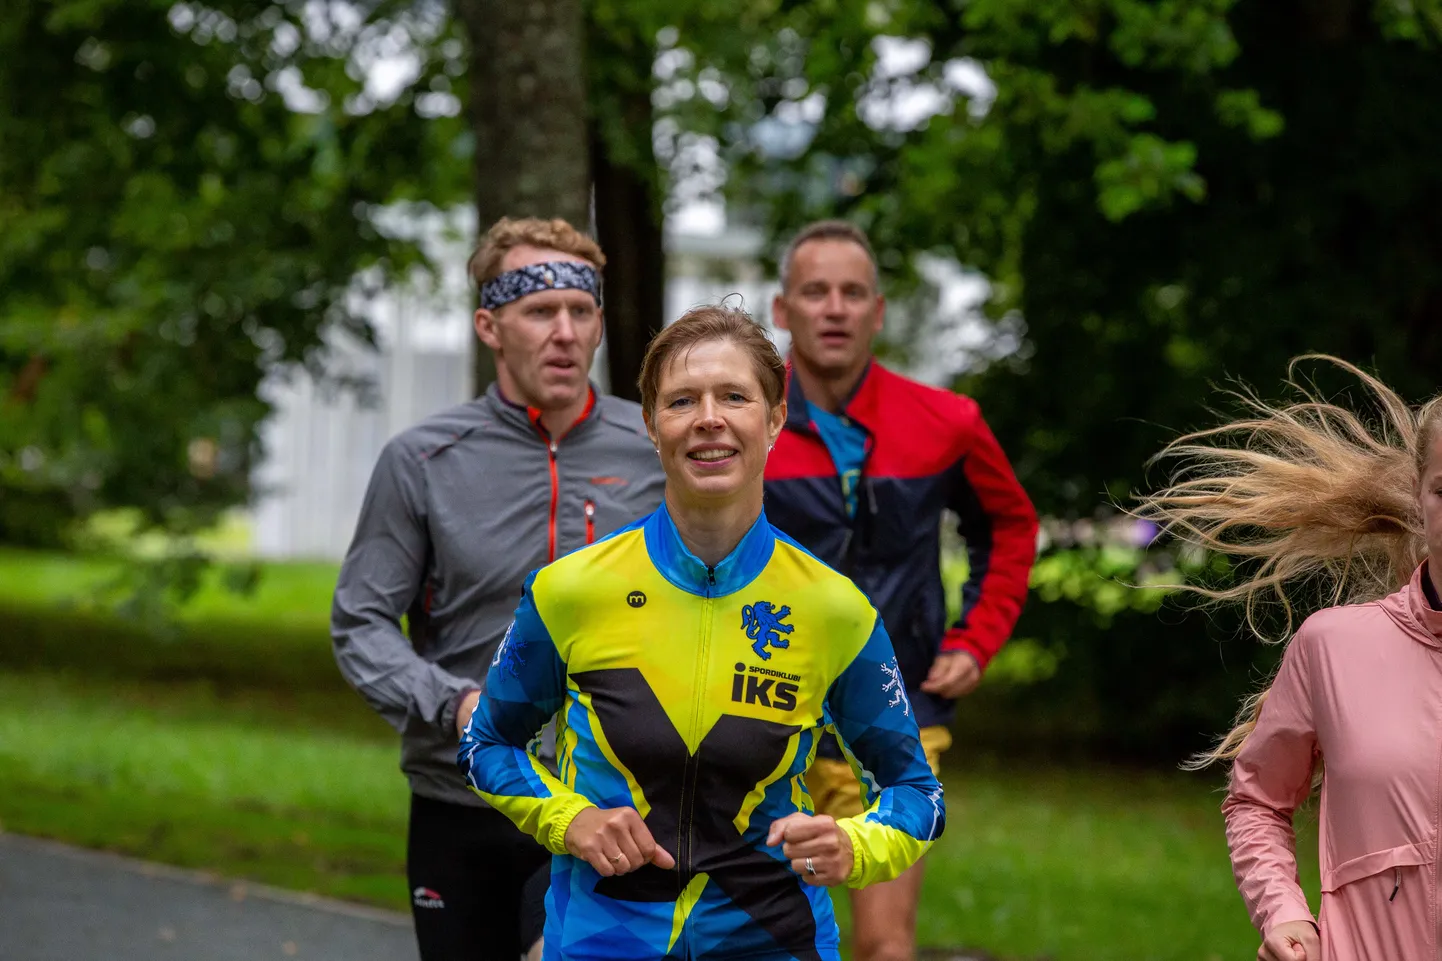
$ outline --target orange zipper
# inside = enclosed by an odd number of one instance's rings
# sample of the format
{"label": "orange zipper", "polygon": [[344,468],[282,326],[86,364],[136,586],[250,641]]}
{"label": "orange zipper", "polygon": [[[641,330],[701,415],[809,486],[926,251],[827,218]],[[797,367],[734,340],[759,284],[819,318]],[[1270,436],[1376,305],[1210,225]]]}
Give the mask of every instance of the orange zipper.
{"label": "orange zipper", "polygon": [[547,444],[551,490],[551,496],[549,514],[549,549],[548,562],[552,562],[556,559],[557,543],[557,511],[559,495],[559,484],[556,457],[557,443],[553,440],[548,440]]}
{"label": "orange zipper", "polygon": [[593,543],[595,538],[595,527],[594,523],[595,505],[593,500],[588,499],[584,502],[585,524],[585,542],[588,546]]}

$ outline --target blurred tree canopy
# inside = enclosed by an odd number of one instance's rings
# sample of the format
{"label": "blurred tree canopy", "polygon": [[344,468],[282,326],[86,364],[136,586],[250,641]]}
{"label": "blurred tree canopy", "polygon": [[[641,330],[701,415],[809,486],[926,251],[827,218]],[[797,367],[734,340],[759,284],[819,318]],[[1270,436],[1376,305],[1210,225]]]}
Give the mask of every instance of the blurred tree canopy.
{"label": "blurred tree canopy", "polygon": [[[947,257],[990,280],[985,319],[996,336],[957,383],[979,399],[1041,510],[1058,518],[1085,518],[1146,483],[1145,460],[1180,431],[1214,422],[1215,386],[1237,377],[1271,396],[1292,355],[1325,350],[1368,366],[1416,400],[1437,392],[1442,338],[1442,0],[544,0],[518,5],[488,0],[11,0],[0,23],[0,542],[55,543],[73,520],[110,507],[139,508],[148,524],[187,534],[249,497],[267,373],[299,364],[343,387],[325,363],[329,331],[371,336],[360,307],[375,287],[426,263],[380,212],[395,203],[476,204],[484,222],[503,213],[583,216],[585,192],[607,254],[608,337],[614,388],[625,394],[662,309],[661,201],[725,193],[733,214],[763,218],[776,241],[814,217],[849,216],[871,232],[890,291],[922,304],[918,254]],[[1017,635],[1048,669],[1020,685],[1002,680],[966,703],[967,723],[1030,717],[1039,742],[1056,744],[1058,731],[1117,752],[1170,756],[1224,726],[1233,703],[1276,659],[1201,617],[1156,607],[1156,595],[1114,589],[1158,558],[1078,541],[1047,557]],[[937,328],[896,312],[897,350],[929,351]],[[182,564],[158,580],[194,582],[195,567]],[[541,89],[554,115],[533,116]]]}
{"label": "blurred tree canopy", "polygon": [[[256,394],[263,375],[276,363],[306,363],[321,372],[327,326],[370,336],[356,303],[381,277],[420,262],[413,246],[383,235],[372,216],[381,204],[408,199],[449,203],[465,192],[466,135],[462,121],[425,108],[463,70],[462,49],[440,4],[389,2],[335,6],[238,0],[204,6],[153,0],[15,0],[0,20],[0,441],[0,541],[53,542],[69,519],[108,507],[139,507],[148,522],[184,532],[211,524],[219,511],[245,499],[265,405]],[[410,82],[380,98],[363,66],[402,49],[416,51]]]}
{"label": "blurred tree canopy", "polygon": [[[601,238],[614,256],[613,379],[622,391],[661,310],[660,198],[668,188],[724,189],[737,209],[761,210],[777,238],[814,216],[849,215],[871,231],[893,289],[908,290],[918,251],[948,256],[990,278],[989,316],[999,331],[1021,334],[1021,350],[972,369],[959,385],[978,396],[1043,510],[1078,516],[1142,483],[1142,463],[1175,431],[1204,422],[1212,384],[1234,375],[1270,390],[1292,354],[1323,349],[1369,364],[1414,397],[1431,392],[1442,357],[1442,56],[1442,0],[1089,0],[1083,4],[1015,0],[584,0],[585,82],[565,88],[588,101],[574,156],[587,159]],[[537,166],[500,135],[478,152],[476,132],[496,122],[476,101],[499,91],[478,82],[469,45],[496,11],[489,2],[232,0],[204,5],[156,0],[16,0],[0,29],[0,491],[0,539],[35,539],[96,508],[133,504],[172,528],[197,527],[246,496],[263,406],[254,388],[276,361],[324,366],[324,331],[332,325],[366,335],[355,293],[421,262],[417,250],[378,228],[374,211],[400,199],[447,205],[498,192],[481,168]],[[382,93],[371,67],[399,55],[405,76]]]}
{"label": "blurred tree canopy", "polygon": [[[982,272],[992,284],[985,310],[999,345],[1020,342],[1014,354],[983,346],[958,386],[977,397],[1041,511],[1057,517],[1090,518],[1148,483],[1145,462],[1180,431],[1217,423],[1218,388],[1236,377],[1274,398],[1291,357],[1322,350],[1374,368],[1418,401],[1436,392],[1442,363],[1442,164],[1442,3],[1383,0],[943,0],[828,0],[787,5],[686,3],[694,19],[678,18],[667,95],[677,143],[700,133],[714,138],[730,170],[730,198],[761,211],[778,239],[812,218],[843,215],[868,228],[892,292],[916,291],[917,253],[936,253]],[[1240,698],[1274,669],[1278,651],[1255,644],[1231,610],[1204,613],[1133,590],[1115,611],[1098,601],[1165,557],[1124,550],[1120,565],[1095,545],[1059,540],[1039,566],[1012,653],[1050,667],[1024,683],[1008,683],[1005,673],[961,704],[959,725],[992,746],[1083,750],[1175,761],[1225,729]],[[1183,572],[1186,577],[1228,578],[1222,565]],[[745,33],[758,39],[730,44],[716,39]]]}
{"label": "blurred tree canopy", "polygon": [[[1178,431],[1210,423],[1215,384],[1235,376],[1273,395],[1291,356],[1325,350],[1371,366],[1419,401],[1437,390],[1442,361],[1442,62],[1442,3],[1387,0],[1042,0],[952,0],[944,3],[831,0],[772,7],[750,43],[718,44],[704,22],[678,34],[694,95],[677,114],[724,144],[734,196],[762,207],[779,235],[812,218],[842,213],[869,228],[885,270],[904,281],[917,251],[937,252],[983,272],[993,283],[987,311],[1000,330],[1023,333],[1021,351],[966,376],[959,385],[978,397],[1043,511],[1082,516],[1142,483],[1142,464]],[[684,6],[724,18],[721,3]],[[721,97],[704,92],[719,77],[726,80]]]}
{"label": "blurred tree canopy", "polygon": [[595,215],[612,260],[607,286],[613,374],[622,393],[636,377],[642,347],[659,324],[664,276],[660,236],[662,176],[651,150],[650,71],[662,6],[659,2],[500,4],[487,0],[368,0],[361,2],[238,0],[201,4],[154,0],[18,0],[0,30],[0,542],[56,543],[71,520],[111,507],[139,507],[144,523],[183,533],[202,528],[249,495],[259,425],[270,410],[256,392],[266,373],[297,364],[341,387],[326,365],[326,332],[340,329],[370,339],[362,308],[366,295],[425,261],[410,240],[385,234],[380,208],[407,200],[447,207],[473,199],[485,224],[504,214],[559,216],[586,223],[591,172],[605,196]]}

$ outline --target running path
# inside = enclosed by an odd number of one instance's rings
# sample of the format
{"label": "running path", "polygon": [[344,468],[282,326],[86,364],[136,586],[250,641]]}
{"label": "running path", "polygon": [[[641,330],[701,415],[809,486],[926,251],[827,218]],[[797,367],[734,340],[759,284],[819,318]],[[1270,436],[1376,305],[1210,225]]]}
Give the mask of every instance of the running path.
{"label": "running path", "polygon": [[0,959],[7,961],[254,961],[295,959],[318,961],[416,961],[417,953],[409,916],[249,883],[221,880],[203,874],[9,834],[0,834]]}

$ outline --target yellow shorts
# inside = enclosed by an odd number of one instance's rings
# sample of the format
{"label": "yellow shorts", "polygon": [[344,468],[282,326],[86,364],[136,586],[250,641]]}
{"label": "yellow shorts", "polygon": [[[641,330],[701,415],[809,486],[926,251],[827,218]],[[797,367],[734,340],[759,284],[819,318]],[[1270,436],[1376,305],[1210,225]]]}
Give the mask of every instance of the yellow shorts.
{"label": "yellow shorts", "polygon": [[[804,776],[804,782],[812,798],[816,814],[827,814],[834,818],[853,817],[862,814],[864,810],[862,790],[848,762],[844,759],[816,757]],[[940,778],[940,756],[952,745],[952,737],[948,728],[940,725],[920,728],[920,739],[927,760],[934,774]]]}

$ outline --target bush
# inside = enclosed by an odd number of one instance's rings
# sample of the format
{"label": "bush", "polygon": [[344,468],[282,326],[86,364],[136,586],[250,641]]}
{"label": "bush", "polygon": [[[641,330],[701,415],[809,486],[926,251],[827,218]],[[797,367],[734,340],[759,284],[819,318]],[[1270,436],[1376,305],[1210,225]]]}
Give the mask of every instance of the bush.
{"label": "bush", "polygon": [[1202,608],[1193,597],[1160,587],[1163,582],[1215,580],[1229,576],[1228,567],[1216,558],[1179,557],[1171,548],[1127,543],[1112,530],[1084,540],[1074,538],[1044,550],[1032,574],[1032,593],[1015,631],[1015,637],[993,663],[980,690],[960,703],[956,727],[960,741],[1003,752],[1054,757],[1089,757],[1174,763],[1203,748],[1228,728],[1242,699],[1272,676],[1282,647],[1260,644],[1247,632],[1235,607]]}

